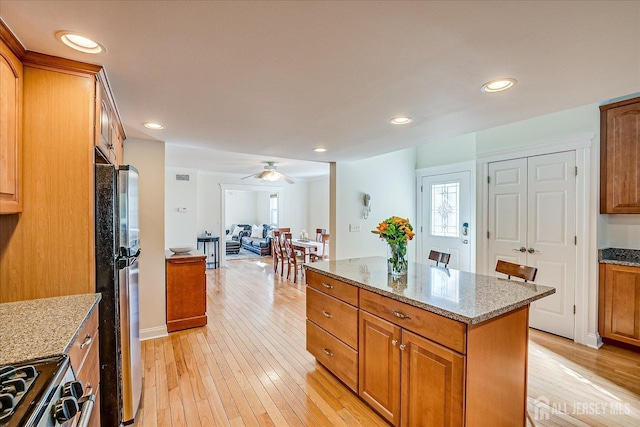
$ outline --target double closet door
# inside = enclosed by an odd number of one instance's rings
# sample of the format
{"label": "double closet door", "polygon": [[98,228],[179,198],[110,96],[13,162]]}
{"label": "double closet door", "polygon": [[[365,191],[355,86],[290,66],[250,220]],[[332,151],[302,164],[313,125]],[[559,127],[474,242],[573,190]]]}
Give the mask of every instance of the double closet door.
{"label": "double closet door", "polygon": [[557,293],[532,303],[530,313],[530,327],[573,339],[575,324],[574,306],[575,302],[576,258],[576,157],[574,151],[570,151],[489,163],[489,249],[487,270],[499,277],[505,276],[494,271],[497,260],[501,260],[536,267],[538,271],[535,283],[555,287]]}

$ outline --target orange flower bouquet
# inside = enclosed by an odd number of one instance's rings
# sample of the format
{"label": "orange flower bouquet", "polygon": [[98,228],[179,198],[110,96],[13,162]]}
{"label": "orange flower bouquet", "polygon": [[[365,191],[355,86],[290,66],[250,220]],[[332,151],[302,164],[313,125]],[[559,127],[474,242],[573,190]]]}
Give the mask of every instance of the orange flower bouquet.
{"label": "orange flower bouquet", "polygon": [[408,261],[406,256],[407,252],[407,242],[413,239],[415,234],[411,225],[408,219],[394,216],[382,221],[372,233],[378,234],[380,238],[387,241],[389,252],[388,263],[389,273],[393,276],[400,276],[406,274],[408,266]]}

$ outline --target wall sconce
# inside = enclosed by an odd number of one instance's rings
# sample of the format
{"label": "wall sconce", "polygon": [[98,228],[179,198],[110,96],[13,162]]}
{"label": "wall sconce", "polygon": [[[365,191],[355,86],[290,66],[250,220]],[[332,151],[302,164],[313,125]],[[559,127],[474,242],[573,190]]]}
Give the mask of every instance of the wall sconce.
{"label": "wall sconce", "polygon": [[362,213],[362,218],[364,219],[368,219],[369,214],[371,211],[371,196],[368,194],[364,194],[363,198],[363,202],[364,206]]}

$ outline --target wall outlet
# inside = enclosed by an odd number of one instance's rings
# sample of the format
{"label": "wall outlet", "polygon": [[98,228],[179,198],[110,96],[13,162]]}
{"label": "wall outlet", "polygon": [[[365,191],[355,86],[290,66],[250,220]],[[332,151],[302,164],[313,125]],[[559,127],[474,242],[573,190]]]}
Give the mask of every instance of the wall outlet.
{"label": "wall outlet", "polygon": [[349,224],[349,231],[352,232],[359,232],[361,231],[361,227],[360,224]]}

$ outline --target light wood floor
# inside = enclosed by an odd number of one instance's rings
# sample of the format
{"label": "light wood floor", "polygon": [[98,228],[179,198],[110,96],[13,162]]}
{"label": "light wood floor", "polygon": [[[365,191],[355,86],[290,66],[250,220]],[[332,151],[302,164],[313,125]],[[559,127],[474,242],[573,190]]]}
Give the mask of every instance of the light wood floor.
{"label": "light wood floor", "polygon": [[[204,426],[229,425],[304,426],[308,425],[385,426],[385,422],[313,359],[305,350],[305,287],[274,275],[268,259],[231,261],[229,267],[207,271],[208,286],[207,290],[208,326],[174,333],[170,337],[143,342],[143,399],[135,426]],[[529,412],[535,426],[640,426],[640,354],[608,346],[595,350],[574,344],[568,340],[531,330],[529,365]]]}

